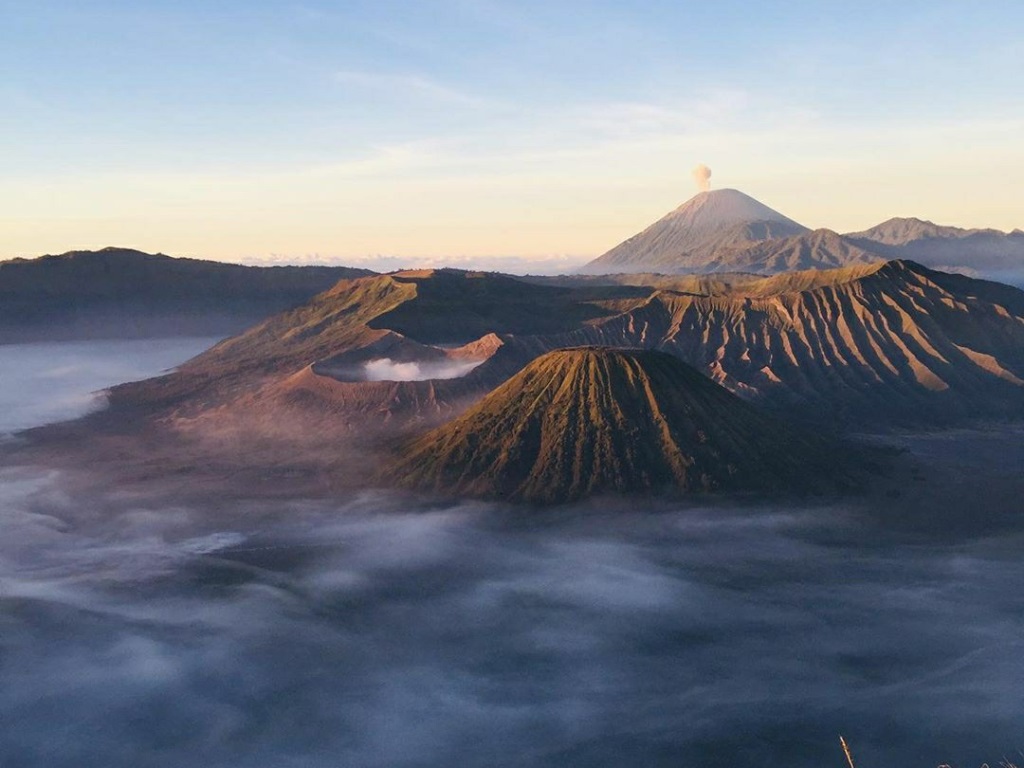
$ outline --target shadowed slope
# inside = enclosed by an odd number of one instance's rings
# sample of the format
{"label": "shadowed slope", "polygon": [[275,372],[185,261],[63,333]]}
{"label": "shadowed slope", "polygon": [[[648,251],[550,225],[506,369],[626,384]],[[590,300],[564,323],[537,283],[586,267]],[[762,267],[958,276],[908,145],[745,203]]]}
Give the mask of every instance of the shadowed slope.
{"label": "shadowed slope", "polygon": [[830,444],[765,415],[672,356],[655,351],[581,348],[555,351],[540,357],[462,416],[411,443],[385,478],[410,487],[545,503],[561,503],[599,492],[640,492],[672,487],[684,491],[733,490],[784,491],[833,488],[849,482],[849,461]]}
{"label": "shadowed slope", "polygon": [[264,317],[310,299],[342,278],[374,274],[368,270],[321,266],[255,267],[145,253],[124,248],[108,248],[98,251],[77,251],[60,255],[0,262],[0,342],[73,338],[136,337],[184,334],[221,335],[238,332]]}

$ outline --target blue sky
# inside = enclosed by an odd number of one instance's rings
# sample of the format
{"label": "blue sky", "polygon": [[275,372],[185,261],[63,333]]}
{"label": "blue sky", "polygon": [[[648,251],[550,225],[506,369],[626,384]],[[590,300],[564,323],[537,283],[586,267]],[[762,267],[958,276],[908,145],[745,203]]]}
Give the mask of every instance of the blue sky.
{"label": "blue sky", "polygon": [[540,258],[595,256],[693,194],[688,169],[700,161],[713,167],[713,185],[740,188],[808,225],[856,230],[893,215],[915,215],[967,226],[1024,227],[1024,4],[1017,2],[552,2],[472,0],[437,2],[268,2],[257,0],[150,2],[0,2],[0,258],[112,244],[230,259],[391,256],[429,259],[501,256]]}

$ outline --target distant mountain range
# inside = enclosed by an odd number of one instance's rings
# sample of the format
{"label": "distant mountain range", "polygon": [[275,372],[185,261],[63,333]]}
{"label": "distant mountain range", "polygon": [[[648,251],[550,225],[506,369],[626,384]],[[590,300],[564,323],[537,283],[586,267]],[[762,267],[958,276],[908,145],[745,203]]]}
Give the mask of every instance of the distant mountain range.
{"label": "distant mountain range", "polygon": [[580,271],[585,274],[655,272],[675,274],[692,273],[743,272],[771,274],[800,269],[825,269],[898,259],[911,260],[928,266],[1013,281],[1024,281],[1024,231],[1005,233],[989,229],[980,230],[941,226],[917,218],[892,219],[863,232],[842,235],[827,229],[811,230],[737,190],[725,189],[699,194],[636,235],[584,266]]}
{"label": "distant mountain range", "polygon": [[341,267],[254,267],[144,253],[132,249],[108,248],[98,251],[77,251],[32,259],[17,259],[0,262],[0,342],[111,337],[116,338],[182,335],[226,335],[240,331],[268,315],[303,302],[345,277],[369,275],[371,271]]}

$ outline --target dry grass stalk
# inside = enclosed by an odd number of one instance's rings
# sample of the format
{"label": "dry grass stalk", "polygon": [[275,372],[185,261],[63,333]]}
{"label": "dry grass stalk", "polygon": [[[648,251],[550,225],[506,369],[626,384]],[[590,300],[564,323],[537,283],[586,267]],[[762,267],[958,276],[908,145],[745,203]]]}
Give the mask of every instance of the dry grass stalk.
{"label": "dry grass stalk", "polygon": [[839,739],[847,760],[849,768],[855,768],[855,766],[850,749],[847,743],[842,735],[840,735]]}

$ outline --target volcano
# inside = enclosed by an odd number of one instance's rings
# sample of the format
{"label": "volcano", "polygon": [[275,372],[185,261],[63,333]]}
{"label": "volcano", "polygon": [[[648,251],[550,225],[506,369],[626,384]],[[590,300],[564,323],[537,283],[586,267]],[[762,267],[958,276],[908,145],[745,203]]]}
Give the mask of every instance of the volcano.
{"label": "volcano", "polygon": [[441,492],[540,503],[564,503],[597,493],[639,493],[669,489],[684,492],[724,490],[774,492],[831,490],[851,484],[850,452],[761,412],[671,355],[651,350],[586,347],[552,351],[537,359],[463,415],[407,444],[383,480],[403,486]]}
{"label": "volcano", "polygon": [[727,252],[741,249],[762,241],[791,237],[807,232],[807,228],[740,191],[732,188],[700,193],[644,230],[583,267],[582,271],[590,274],[652,272],[703,272],[718,257]]}

